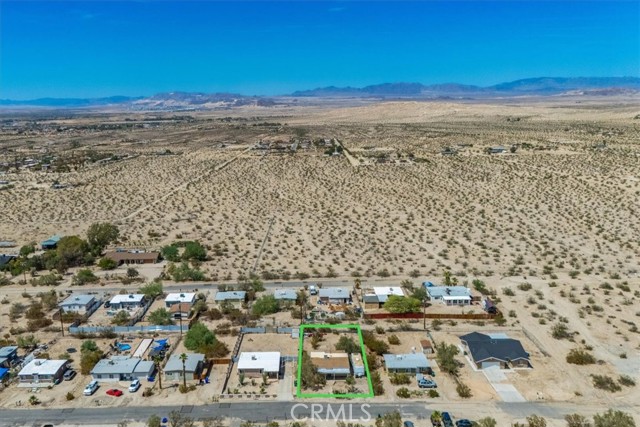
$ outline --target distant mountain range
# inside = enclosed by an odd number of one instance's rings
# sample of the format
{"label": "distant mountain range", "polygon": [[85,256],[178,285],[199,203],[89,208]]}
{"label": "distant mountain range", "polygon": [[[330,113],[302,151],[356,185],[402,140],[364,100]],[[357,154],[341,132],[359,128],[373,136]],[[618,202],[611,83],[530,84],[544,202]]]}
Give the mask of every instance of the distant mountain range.
{"label": "distant mountain range", "polygon": [[173,110],[220,109],[251,105],[266,107],[289,102],[287,98],[295,97],[316,98],[328,97],[434,99],[450,98],[454,99],[523,96],[580,95],[605,96],[640,93],[640,77],[579,77],[575,78],[553,77],[538,77],[507,82],[485,87],[452,83],[426,85],[419,83],[386,83],[361,87],[337,87],[333,86],[299,91],[279,97],[248,96],[231,93],[201,93],[179,92],[160,93],[149,97],[138,97],[116,96],[101,98],[44,98],[20,101],[4,99],[0,99],[0,107],[5,106],[9,107],[32,106],[59,108],[103,107],[112,106],[134,110]]}
{"label": "distant mountain range", "polygon": [[601,93],[603,89],[620,89],[640,91],[640,78],[634,77],[583,77],[573,78],[551,77],[541,77],[518,80],[485,87],[452,83],[429,85],[424,85],[420,83],[386,83],[359,88],[334,86],[294,92],[291,96],[302,97],[333,97],[337,96],[358,97],[397,97],[428,98],[436,96],[466,97],[487,96],[555,95],[567,92],[586,92],[597,90]]}

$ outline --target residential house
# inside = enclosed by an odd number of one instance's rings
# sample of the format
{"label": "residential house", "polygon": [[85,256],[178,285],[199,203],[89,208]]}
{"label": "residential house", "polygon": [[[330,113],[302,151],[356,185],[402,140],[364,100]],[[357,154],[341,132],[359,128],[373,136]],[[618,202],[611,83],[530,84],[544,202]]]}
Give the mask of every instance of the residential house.
{"label": "residential house", "polygon": [[424,353],[409,353],[407,354],[384,354],[383,356],[386,369],[390,373],[407,373],[414,374],[427,372],[430,368],[430,364]]}
{"label": "residential house", "polygon": [[404,297],[405,295],[401,287],[395,286],[383,286],[379,287],[374,287],[371,292],[369,292],[363,296],[364,308],[367,309],[374,309],[381,308],[390,296],[394,295],[397,296]]}
{"label": "residential house", "polygon": [[280,352],[242,352],[238,360],[238,373],[250,377],[261,377],[264,373],[270,378],[278,378],[281,363],[280,358]]}
{"label": "residential house", "polygon": [[158,262],[160,258],[159,252],[130,251],[113,251],[105,253],[105,258],[109,258],[116,262],[117,265],[128,264],[153,264]]}
{"label": "residential house", "polygon": [[48,239],[41,242],[41,247],[43,250],[47,250],[56,249],[57,245],[61,238],[62,237],[58,235],[54,235]]}
{"label": "residential house", "polygon": [[190,308],[195,304],[196,300],[196,293],[169,293],[165,299],[165,304],[166,308],[170,308],[174,305],[179,304],[189,304]]}
{"label": "residential house", "polygon": [[507,149],[503,146],[493,146],[495,147],[491,147],[486,151],[490,154],[499,154],[506,153],[507,151]]}
{"label": "residential house", "polygon": [[175,319],[181,319],[179,318],[185,319],[189,318],[192,310],[192,305],[188,303],[181,303],[177,304],[173,304],[169,309],[171,316]]}
{"label": "residential house", "polygon": [[531,367],[530,360],[530,355],[524,349],[519,340],[510,338],[504,334],[486,334],[475,332],[459,337],[467,352],[472,358],[474,363],[478,369],[483,369],[491,367],[498,367],[504,369],[512,367]]}
{"label": "residential house", "polygon": [[215,302],[219,303],[227,301],[234,303],[240,303],[246,301],[246,291],[220,291],[216,293]]}
{"label": "residential house", "polygon": [[16,362],[18,358],[17,354],[18,350],[18,346],[6,346],[1,348],[0,349],[0,368],[10,368]]}
{"label": "residential house", "polygon": [[448,305],[470,305],[473,299],[470,288],[462,286],[429,286],[430,282],[425,282],[424,285],[429,298],[431,302],[439,302]]}
{"label": "residential house", "polygon": [[130,310],[135,309],[144,305],[144,294],[118,294],[113,297],[110,302],[110,308],[114,310]]}
{"label": "residential house", "polygon": [[333,287],[328,287],[319,289],[319,299],[326,303],[339,304],[343,304],[351,301],[352,297],[351,296],[350,288],[343,287],[339,288]]}
{"label": "residential house", "polygon": [[296,290],[292,289],[276,289],[273,294],[275,299],[280,301],[289,302],[295,302],[297,299],[297,295]]}
{"label": "residential house", "polygon": [[58,305],[64,313],[73,312],[80,314],[84,314],[90,310],[94,305],[98,303],[95,297],[87,294],[72,294],[63,301]]}
{"label": "residential house", "polygon": [[173,353],[169,359],[163,370],[166,381],[183,381],[183,370],[185,374],[187,381],[201,381],[203,372],[205,365],[205,355],[197,353],[187,353],[187,358],[185,361],[184,366],[179,354]]}
{"label": "residential house", "polygon": [[152,376],[155,369],[154,362],[150,361],[143,361],[142,359],[125,356],[114,356],[109,359],[103,359],[98,362],[90,372],[94,380],[105,382],[130,381],[136,379],[144,379]]}
{"label": "residential house", "polygon": [[337,353],[315,352],[310,352],[311,363],[317,368],[318,373],[322,374],[328,379],[344,379],[351,374],[349,356],[347,353]]}
{"label": "residential house", "polygon": [[430,340],[426,339],[425,340],[421,340],[420,343],[422,351],[425,354],[433,354],[434,352],[433,346]]}
{"label": "residential house", "polygon": [[366,376],[366,372],[363,360],[361,354],[351,353],[349,357],[353,374],[357,378]]}
{"label": "residential house", "polygon": [[62,379],[63,374],[68,369],[68,360],[62,360],[33,359],[23,367],[21,371],[18,374],[20,385],[27,386],[48,385]]}

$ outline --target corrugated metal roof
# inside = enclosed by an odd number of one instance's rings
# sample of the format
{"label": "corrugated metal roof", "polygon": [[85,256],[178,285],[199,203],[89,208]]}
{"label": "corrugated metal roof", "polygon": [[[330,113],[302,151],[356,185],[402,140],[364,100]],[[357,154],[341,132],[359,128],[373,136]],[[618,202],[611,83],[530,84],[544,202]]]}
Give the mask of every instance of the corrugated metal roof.
{"label": "corrugated metal roof", "polygon": [[410,353],[408,354],[383,354],[386,368],[389,369],[427,369],[430,365],[429,361],[423,353]]}

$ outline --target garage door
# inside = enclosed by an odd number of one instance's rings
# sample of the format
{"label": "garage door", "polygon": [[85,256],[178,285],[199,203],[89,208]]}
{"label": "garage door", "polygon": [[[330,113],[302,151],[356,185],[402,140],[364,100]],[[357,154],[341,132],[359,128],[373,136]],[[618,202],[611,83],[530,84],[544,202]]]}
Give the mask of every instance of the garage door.
{"label": "garage door", "polygon": [[500,368],[500,362],[498,361],[485,361],[487,362],[482,362],[482,369],[484,369],[494,367]]}

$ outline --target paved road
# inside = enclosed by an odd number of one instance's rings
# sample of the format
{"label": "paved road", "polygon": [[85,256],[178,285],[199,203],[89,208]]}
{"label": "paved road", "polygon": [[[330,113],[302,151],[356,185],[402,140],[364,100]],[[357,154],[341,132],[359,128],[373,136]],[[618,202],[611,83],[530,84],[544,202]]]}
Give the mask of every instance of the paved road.
{"label": "paved road", "polygon": [[[292,408],[297,418],[310,417],[311,411],[315,409],[315,414],[325,420],[329,404],[335,414],[340,410],[340,405],[346,405],[344,411],[347,420],[363,419],[399,409],[405,418],[421,419],[428,418],[433,410],[447,410],[455,417],[463,417],[478,418],[502,412],[515,419],[521,419],[534,413],[548,418],[561,419],[565,414],[580,413],[589,416],[597,412],[604,412],[609,408],[590,405],[576,405],[568,403],[540,402],[513,403],[469,402],[433,405],[420,402],[410,402],[403,404],[382,403],[363,400],[338,402],[334,400],[330,402],[314,401],[284,402],[252,402],[219,403],[198,406],[130,407],[107,407],[64,409],[36,409],[38,408],[0,410],[0,426],[29,426],[40,423],[67,424],[115,424],[121,420],[144,421],[152,414],[166,416],[171,410],[179,411],[196,420],[216,416],[261,422],[272,420],[292,420]],[[639,416],[638,407],[628,407],[615,408]]]}

